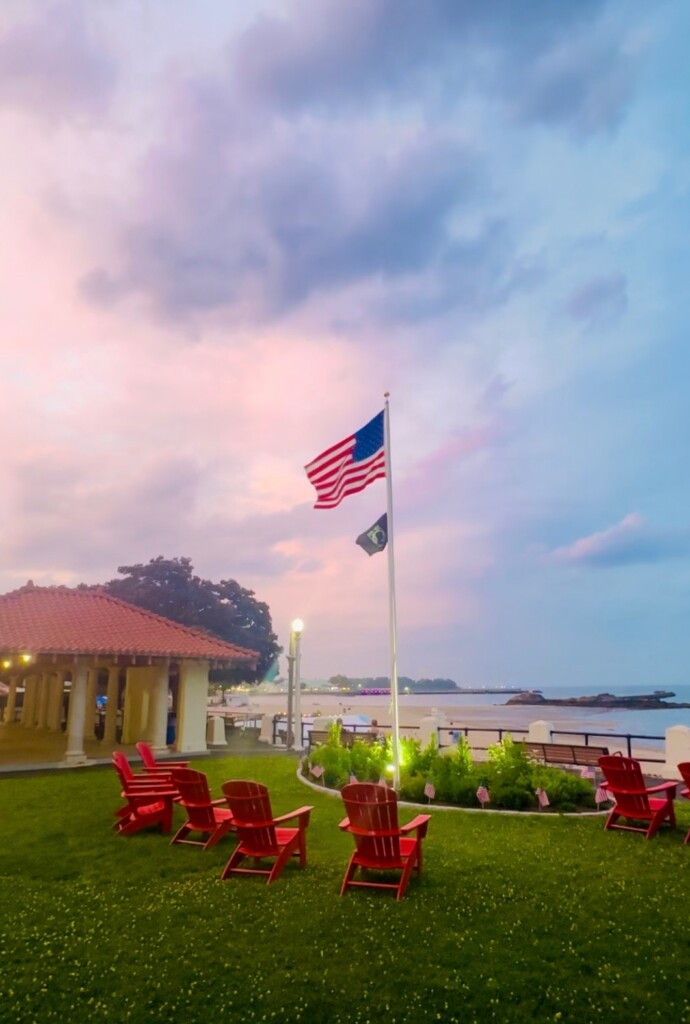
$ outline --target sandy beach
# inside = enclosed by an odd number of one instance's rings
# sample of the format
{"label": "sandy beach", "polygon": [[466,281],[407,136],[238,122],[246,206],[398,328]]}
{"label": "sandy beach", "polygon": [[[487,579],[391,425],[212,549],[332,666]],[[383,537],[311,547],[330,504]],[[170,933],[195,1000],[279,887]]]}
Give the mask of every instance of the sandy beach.
{"label": "sandy beach", "polygon": [[[441,693],[432,695],[408,694],[399,696],[399,722],[401,735],[415,736],[423,718],[433,715],[441,727],[449,730],[442,740],[443,744],[452,743],[450,731],[469,729],[470,744],[481,748],[497,740],[499,729],[509,732],[517,739],[525,738],[530,723],[547,719],[558,734],[553,737],[554,742],[584,742],[581,733],[588,733],[592,744],[608,746],[611,752],[619,750],[626,754],[625,742],[609,735],[626,731],[613,711],[590,713],[574,707],[548,707],[496,704],[462,704],[457,695]],[[345,694],[312,694],[307,691],[302,693],[302,714],[305,718],[342,719],[346,725],[355,721],[376,720],[381,731],[385,732],[391,727],[392,715],[390,698],[386,696],[349,696]],[[287,694],[249,694],[233,695],[228,711],[271,718],[275,715],[285,715],[287,711]],[[661,757],[660,744],[634,742],[633,755],[643,759]],[[501,695],[496,695],[497,702],[503,699]]]}
{"label": "sandy beach", "polygon": [[[551,722],[556,730],[593,731],[592,720],[576,708],[534,707],[521,705],[485,704],[458,705],[450,694],[401,695],[398,702],[400,727],[416,729],[423,717],[437,714],[446,717],[449,725],[473,728],[526,730],[531,722],[544,718]],[[382,728],[390,726],[392,718],[390,697],[384,696],[351,697],[343,694],[325,695],[306,692],[301,695],[302,714],[307,716],[341,717],[345,715],[364,716],[370,719],[376,719]],[[287,694],[252,694],[234,695],[229,708],[239,712],[249,712],[270,716],[287,713]],[[619,724],[612,713],[599,718],[595,727],[607,732],[618,731]]]}

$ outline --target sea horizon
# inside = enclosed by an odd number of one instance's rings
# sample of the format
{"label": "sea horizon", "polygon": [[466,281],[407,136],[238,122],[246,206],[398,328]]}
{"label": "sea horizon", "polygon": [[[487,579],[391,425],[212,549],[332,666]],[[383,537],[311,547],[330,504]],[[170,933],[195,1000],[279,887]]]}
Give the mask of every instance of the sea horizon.
{"label": "sea horizon", "polygon": [[[539,719],[576,720],[594,736],[614,733],[662,738],[667,729],[675,725],[690,725],[690,708],[637,709],[538,705],[507,705],[510,693],[482,691],[477,692],[448,691],[405,693],[399,693],[399,706],[402,713],[406,707],[442,707],[452,714],[456,708],[460,719],[463,708],[491,707],[491,716],[497,727],[518,728],[520,724]],[[633,696],[653,693],[656,689],[674,693],[674,698],[666,698],[671,702],[690,703],[690,684],[674,687],[636,685],[609,687],[584,684],[580,687],[552,685],[537,688],[546,699],[561,699],[609,693],[615,696]],[[380,706],[385,697],[333,692],[332,697],[340,696],[343,704],[366,714],[368,707]],[[320,681],[325,688],[327,681],[305,680],[308,685]]]}

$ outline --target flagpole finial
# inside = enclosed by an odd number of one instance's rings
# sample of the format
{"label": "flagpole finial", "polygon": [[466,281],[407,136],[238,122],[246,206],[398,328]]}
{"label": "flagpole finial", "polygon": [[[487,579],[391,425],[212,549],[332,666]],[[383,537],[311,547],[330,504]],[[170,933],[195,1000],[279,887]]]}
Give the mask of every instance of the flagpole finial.
{"label": "flagpole finial", "polygon": [[390,391],[389,393],[388,391],[384,393],[384,396],[387,400],[390,396]]}

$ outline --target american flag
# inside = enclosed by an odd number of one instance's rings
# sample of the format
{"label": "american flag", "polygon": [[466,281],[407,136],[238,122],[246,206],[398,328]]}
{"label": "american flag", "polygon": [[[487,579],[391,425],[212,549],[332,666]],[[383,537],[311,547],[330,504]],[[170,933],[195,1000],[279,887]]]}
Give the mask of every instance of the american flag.
{"label": "american flag", "polygon": [[358,781],[356,775],[352,774],[350,774],[349,778],[349,782],[350,784],[357,783]]}
{"label": "american flag", "polygon": [[550,802],[547,794],[545,790],[541,788],[536,788],[536,794],[540,807],[544,807],[549,806]]}
{"label": "american flag", "polygon": [[595,779],[595,774],[594,769],[586,766],[581,769],[580,776],[584,779]]}
{"label": "american flag", "polygon": [[384,436],[384,414],[382,410],[361,429],[326,450],[305,467],[307,475],[317,492],[316,509],[336,508],[345,496],[362,491],[369,483],[386,476]]}
{"label": "american flag", "polygon": [[477,798],[482,805],[490,802],[490,797],[487,789],[484,785],[477,788],[476,794]]}
{"label": "american flag", "polygon": [[311,775],[317,779],[324,775],[324,767],[321,765],[312,765],[310,769]]}
{"label": "american flag", "polygon": [[436,791],[434,786],[432,782],[428,781],[425,785],[424,790],[424,795],[430,800],[434,799]]}
{"label": "american flag", "polygon": [[602,786],[598,786],[596,791],[595,798],[596,803],[599,804],[613,799],[606,788]]}

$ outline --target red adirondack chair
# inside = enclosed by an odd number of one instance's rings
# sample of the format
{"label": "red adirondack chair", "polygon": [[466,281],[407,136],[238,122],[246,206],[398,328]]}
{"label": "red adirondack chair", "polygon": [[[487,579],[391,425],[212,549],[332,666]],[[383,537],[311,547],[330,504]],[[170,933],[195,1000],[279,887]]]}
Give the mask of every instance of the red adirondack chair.
{"label": "red adirondack chair", "polygon": [[144,770],[149,773],[169,773],[177,769],[188,768],[190,762],[186,761],[165,761],[160,763],[156,761],[152,749],[148,743],[141,741],[136,743],[136,748],[142,759]]}
{"label": "red adirondack chair", "polygon": [[[690,762],[684,762],[677,765],[681,775],[686,788],[680,791],[682,796],[690,800]],[[690,841],[690,829],[685,837],[684,842],[687,845]]]}
{"label": "red adirondack chair", "polygon": [[121,751],[113,751],[112,762],[120,781],[121,795],[126,801],[125,805],[119,808],[114,812],[116,820],[113,827],[120,833],[128,834],[161,822],[164,832],[170,832],[172,825],[172,803],[179,797],[170,775],[153,777],[134,774],[126,756]]}
{"label": "red adirondack chair", "polygon": [[[395,889],[397,901],[403,899],[414,869],[420,875],[422,868],[422,841],[426,835],[430,816],[424,814],[418,815],[406,825],[399,827],[397,812],[397,794],[386,786],[370,783],[351,783],[343,788],[342,795],[348,817],[341,821],[339,827],[353,835],[356,847],[351,857],[340,890],[342,896],[350,886]],[[366,878],[354,879],[358,868],[365,872],[400,872],[399,881],[391,882]],[[412,832],[417,834],[413,837],[408,836]]]}
{"label": "red adirondack chair", "polygon": [[[677,783],[668,781],[651,787],[646,786],[639,761],[626,757],[612,755],[599,758],[599,764],[605,779],[605,786],[615,802],[606,820],[605,829],[617,829],[640,832],[644,834],[648,839],[654,836],[663,822],[668,821],[671,827],[676,826],[674,804]],[[626,819],[629,823],[625,825],[617,823],[620,818]],[[632,822],[648,822],[644,826],[632,824]]]}
{"label": "red adirondack chair", "polygon": [[123,790],[122,796],[126,799],[127,804],[116,812],[117,820],[114,827],[120,835],[130,835],[142,829],[159,826],[163,834],[169,833],[172,827],[173,807],[177,790],[158,787],[148,790],[138,787],[128,790]]}
{"label": "red adirondack chair", "polygon": [[[221,879],[225,879],[232,874],[254,874],[267,876],[267,885],[279,877],[290,858],[294,856],[299,858],[300,867],[306,867],[306,832],[312,807],[304,806],[294,811],[274,818],[267,788],[262,784],[251,781],[233,780],[223,784],[222,789],[233,817],[239,840],[238,845],[222,872]],[[253,858],[255,867],[238,867],[245,858]],[[273,867],[260,867],[259,862],[265,859],[275,859]],[[297,827],[278,827],[283,821],[297,821]]]}
{"label": "red adirondack chair", "polygon": [[[201,846],[205,849],[212,847],[234,826],[232,812],[228,809],[224,797],[212,801],[206,776],[201,772],[186,767],[174,771],[173,780],[180,797],[180,804],[187,812],[187,819],[173,837],[170,843],[181,843]],[[194,831],[209,836],[205,841],[186,838]]]}
{"label": "red adirondack chair", "polygon": [[112,762],[124,790],[138,787],[150,790],[154,788],[173,788],[172,772],[150,774],[146,773],[140,774],[135,774],[125,754],[120,751],[113,751]]}

